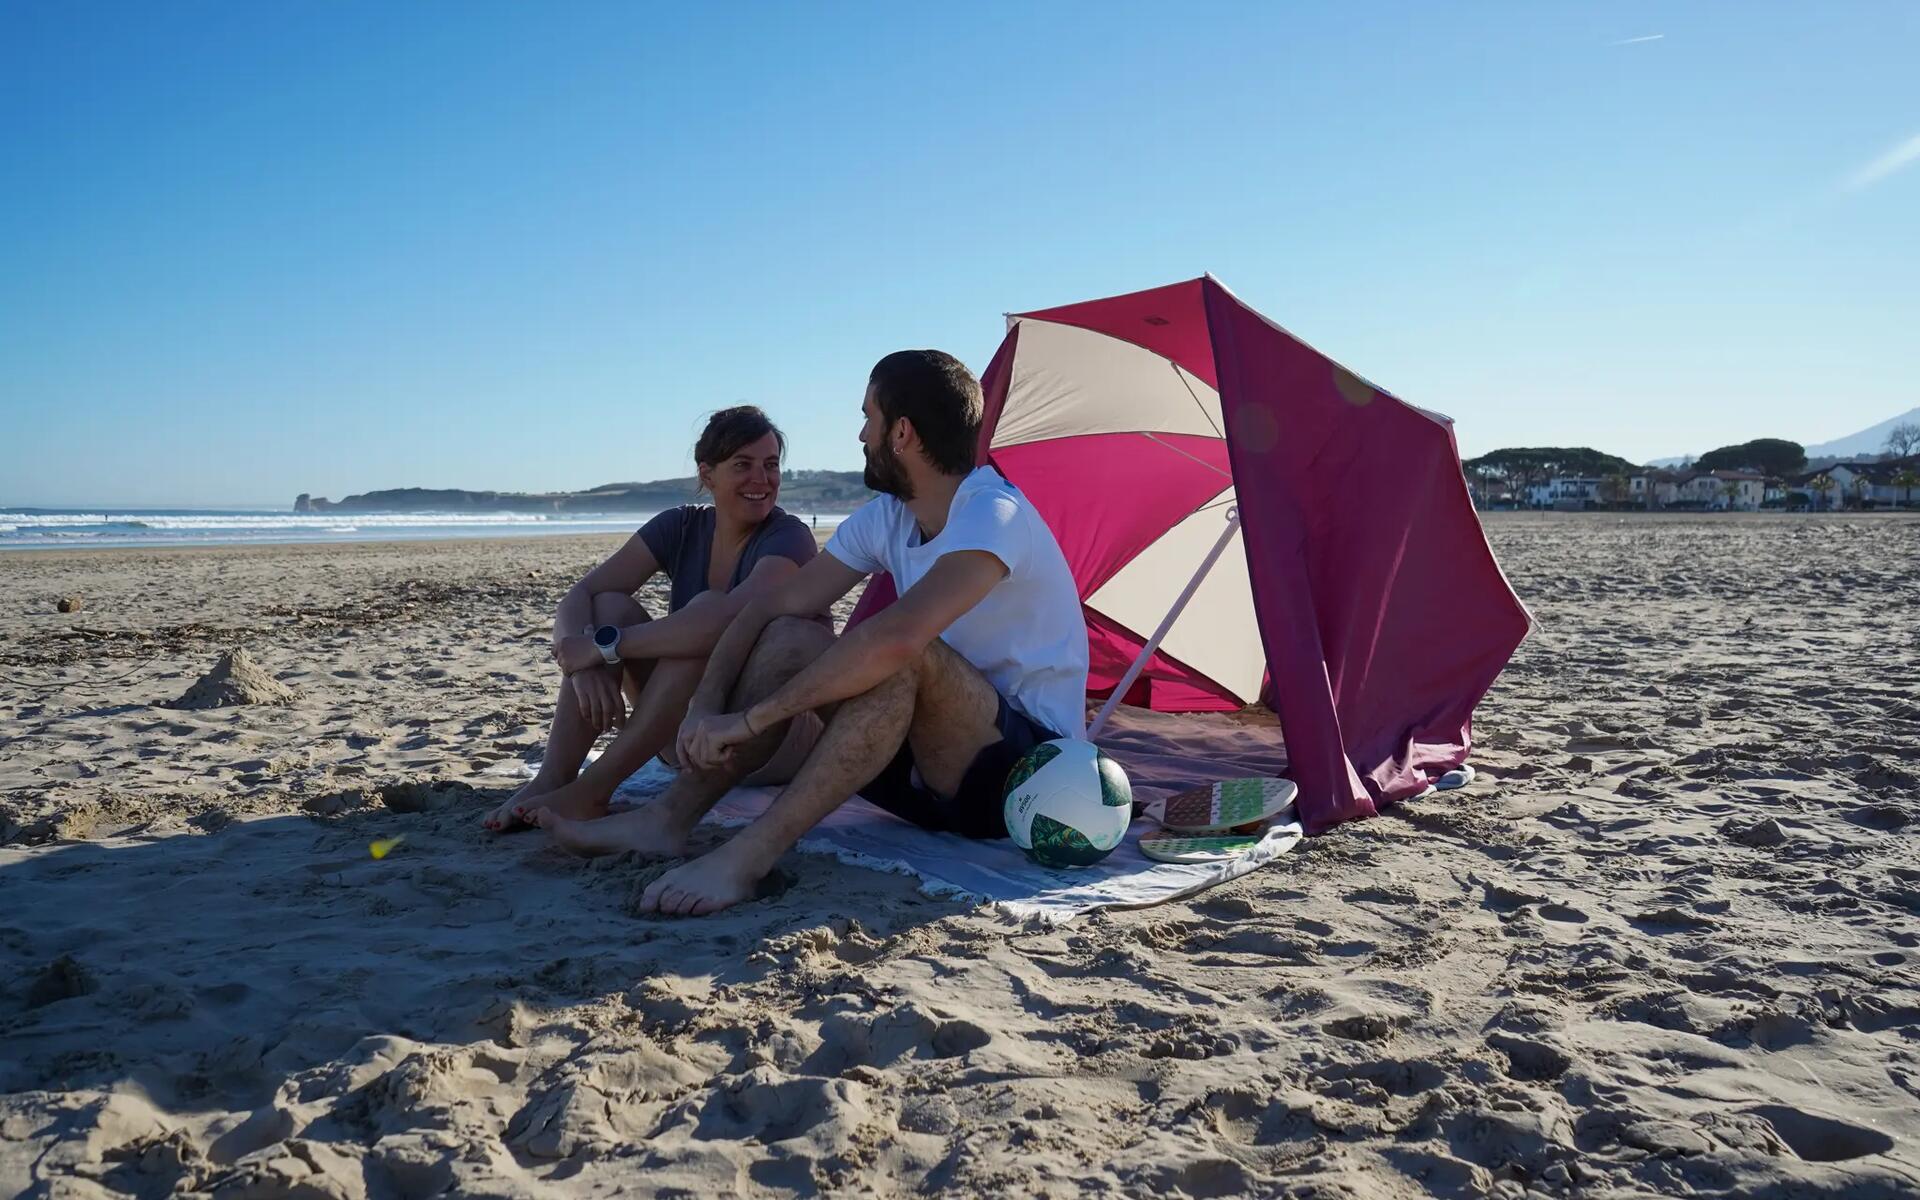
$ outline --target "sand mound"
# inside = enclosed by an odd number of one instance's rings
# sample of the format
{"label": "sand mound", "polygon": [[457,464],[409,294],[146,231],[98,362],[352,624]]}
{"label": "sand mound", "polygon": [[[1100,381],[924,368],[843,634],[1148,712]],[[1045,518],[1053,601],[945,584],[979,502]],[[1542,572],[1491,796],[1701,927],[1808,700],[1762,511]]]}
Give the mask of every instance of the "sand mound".
{"label": "sand mound", "polygon": [[225,653],[211,670],[192,685],[184,694],[167,706],[176,709],[206,709],[229,706],[267,704],[280,705],[292,703],[295,693],[267,674],[242,647]]}

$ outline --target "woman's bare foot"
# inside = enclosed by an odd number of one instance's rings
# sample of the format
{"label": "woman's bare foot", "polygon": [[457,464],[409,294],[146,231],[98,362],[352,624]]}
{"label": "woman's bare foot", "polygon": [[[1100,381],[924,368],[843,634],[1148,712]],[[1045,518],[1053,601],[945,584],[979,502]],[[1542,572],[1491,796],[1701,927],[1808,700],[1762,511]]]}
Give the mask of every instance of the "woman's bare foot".
{"label": "woman's bare foot", "polygon": [[489,812],[482,822],[483,828],[500,833],[532,827],[532,823],[517,813],[519,809],[532,807],[535,802],[564,786],[564,781],[546,779],[536,775],[499,806]]}
{"label": "woman's bare foot", "polygon": [[652,882],[643,892],[637,907],[641,912],[656,912],[666,915],[707,915],[754,898],[760,881],[768,873],[756,857],[737,837],[700,858],[671,869]]}
{"label": "woman's bare foot", "polygon": [[539,810],[547,810],[560,817],[576,820],[594,820],[608,815],[611,795],[606,791],[588,786],[583,778],[572,782],[542,794],[523,799],[509,810],[516,821],[531,825],[535,823],[535,813]]}
{"label": "woman's bare foot", "polygon": [[588,857],[632,851],[648,857],[671,858],[685,855],[689,830],[673,819],[656,804],[595,819],[576,819],[543,806],[530,814],[534,822],[554,836],[555,840],[572,852]]}

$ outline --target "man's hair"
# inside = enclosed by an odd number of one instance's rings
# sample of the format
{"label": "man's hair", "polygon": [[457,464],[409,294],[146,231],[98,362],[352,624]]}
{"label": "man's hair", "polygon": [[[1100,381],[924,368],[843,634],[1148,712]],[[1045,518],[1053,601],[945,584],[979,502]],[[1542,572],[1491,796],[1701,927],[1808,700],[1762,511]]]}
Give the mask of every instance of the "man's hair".
{"label": "man's hair", "polygon": [[717,466],[730,459],[744,447],[770,434],[776,438],[780,454],[784,459],[786,448],[785,437],[758,406],[743,405],[720,410],[711,415],[694,448],[694,459],[699,465]]}
{"label": "man's hair", "polygon": [[936,350],[903,350],[884,356],[869,374],[875,400],[886,428],[902,417],[910,420],[933,467],[945,474],[965,474],[975,468],[977,444],[982,421],[983,401],[980,385],[968,368],[953,356]]}

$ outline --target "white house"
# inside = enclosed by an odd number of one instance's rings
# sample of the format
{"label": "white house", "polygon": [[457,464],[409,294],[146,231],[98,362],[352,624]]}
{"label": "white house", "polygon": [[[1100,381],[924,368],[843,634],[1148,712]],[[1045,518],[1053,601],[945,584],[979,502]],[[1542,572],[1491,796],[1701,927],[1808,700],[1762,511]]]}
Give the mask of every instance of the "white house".
{"label": "white house", "polygon": [[1766,477],[1762,474],[1747,471],[1717,470],[1710,473],[1716,482],[1718,491],[1714,506],[1723,510],[1756,511],[1760,508],[1766,496]]}
{"label": "white house", "polygon": [[1766,497],[1766,479],[1764,475],[1749,471],[1718,470],[1687,476],[1678,486],[1679,500],[1692,505],[1723,511],[1758,511]]}
{"label": "white house", "polygon": [[1679,477],[1675,473],[1664,470],[1653,469],[1640,471],[1628,477],[1628,499],[1637,507],[1665,508],[1680,499]]}
{"label": "white house", "polygon": [[1920,475],[1920,455],[1900,459],[1840,462],[1797,479],[1795,485],[1797,489],[1814,495],[1811,483],[1823,474],[1829,482],[1824,496],[1815,496],[1815,506],[1833,509],[1855,506],[1902,506],[1910,503],[1920,505],[1920,485],[1915,485],[1909,498],[1909,487],[1897,482],[1908,470]]}
{"label": "white house", "polygon": [[1877,506],[1892,507],[1920,503],[1920,484],[1908,485],[1901,480],[1920,477],[1920,456],[1911,456],[1904,459],[1890,460],[1863,467],[1855,481],[1856,495],[1859,500]]}
{"label": "white house", "polygon": [[1712,507],[1719,498],[1719,483],[1709,473],[1689,474],[1680,480],[1677,486],[1677,502],[1704,507]]}
{"label": "white house", "polygon": [[1530,485],[1527,494],[1527,503],[1533,507],[1583,508],[1600,503],[1602,481],[1597,477],[1557,476],[1543,483]]}

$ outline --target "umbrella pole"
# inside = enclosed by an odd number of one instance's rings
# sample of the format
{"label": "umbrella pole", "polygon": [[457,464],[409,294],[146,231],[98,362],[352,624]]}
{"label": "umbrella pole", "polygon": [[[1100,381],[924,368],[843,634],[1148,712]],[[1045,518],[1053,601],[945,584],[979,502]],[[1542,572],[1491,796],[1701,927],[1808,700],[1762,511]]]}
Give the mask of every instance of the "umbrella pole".
{"label": "umbrella pole", "polygon": [[1229,509],[1227,527],[1202,561],[1192,578],[1115,688],[1088,729],[1087,741],[1094,740],[1155,652],[1162,641],[1239,529],[1240,519],[1236,506]]}

